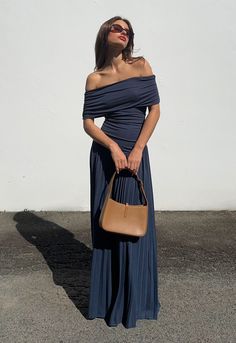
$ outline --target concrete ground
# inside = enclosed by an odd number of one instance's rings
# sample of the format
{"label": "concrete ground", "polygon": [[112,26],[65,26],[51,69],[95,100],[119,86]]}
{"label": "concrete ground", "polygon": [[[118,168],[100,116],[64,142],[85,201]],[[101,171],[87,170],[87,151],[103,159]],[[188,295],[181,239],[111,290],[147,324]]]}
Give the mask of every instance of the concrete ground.
{"label": "concrete ground", "polygon": [[87,342],[131,342],[190,343],[194,342],[236,343],[236,212],[229,211],[165,212],[156,212],[156,217],[158,244],[159,297],[161,304],[158,320],[137,320],[137,328],[127,329],[121,324],[115,328],[108,327],[103,319],[86,320],[86,312],[88,297],[91,253],[90,222],[89,212],[38,212],[25,211],[16,213],[4,212],[0,213],[0,252],[1,256],[0,273],[0,343],[30,342],[80,343]]}

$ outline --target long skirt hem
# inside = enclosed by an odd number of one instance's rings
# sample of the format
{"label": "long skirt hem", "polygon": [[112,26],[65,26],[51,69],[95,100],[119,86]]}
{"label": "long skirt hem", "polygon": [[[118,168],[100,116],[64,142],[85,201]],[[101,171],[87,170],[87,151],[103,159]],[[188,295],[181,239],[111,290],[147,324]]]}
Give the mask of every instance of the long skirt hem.
{"label": "long skirt hem", "polygon": [[104,319],[106,323],[109,327],[116,327],[120,324],[121,324],[126,328],[133,328],[137,327],[136,322],[138,320],[157,320],[159,316],[161,305],[158,301],[157,310],[155,314],[153,314],[153,311],[145,311],[145,312],[138,315],[137,314],[136,321],[133,323],[127,324],[127,321],[120,321],[115,323],[110,321],[106,318],[106,314],[89,315],[86,319],[89,320],[100,319]]}

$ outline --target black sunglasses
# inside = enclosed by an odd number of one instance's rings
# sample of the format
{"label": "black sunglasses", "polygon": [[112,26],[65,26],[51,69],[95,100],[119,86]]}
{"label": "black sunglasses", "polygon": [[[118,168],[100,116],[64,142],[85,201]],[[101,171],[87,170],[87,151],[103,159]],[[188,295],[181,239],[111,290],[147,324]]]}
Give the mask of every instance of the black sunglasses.
{"label": "black sunglasses", "polygon": [[110,30],[112,32],[116,33],[120,33],[124,31],[126,36],[131,37],[133,34],[134,36],[134,32],[132,35],[131,33],[132,32],[128,29],[123,28],[121,25],[117,24],[112,24]]}

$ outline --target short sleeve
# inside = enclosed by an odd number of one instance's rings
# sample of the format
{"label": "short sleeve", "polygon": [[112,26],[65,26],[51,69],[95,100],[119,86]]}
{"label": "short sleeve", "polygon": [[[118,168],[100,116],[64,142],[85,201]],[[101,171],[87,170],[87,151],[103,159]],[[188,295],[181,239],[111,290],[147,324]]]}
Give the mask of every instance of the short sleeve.
{"label": "short sleeve", "polygon": [[104,115],[104,108],[100,102],[99,104],[99,99],[95,96],[93,92],[90,92],[86,91],[84,95],[84,101],[82,115],[82,119],[92,118],[96,118],[103,117]]}
{"label": "short sleeve", "polygon": [[160,102],[160,97],[159,92],[156,81],[154,79],[152,90],[150,97],[148,106],[154,105],[155,104],[159,104]]}

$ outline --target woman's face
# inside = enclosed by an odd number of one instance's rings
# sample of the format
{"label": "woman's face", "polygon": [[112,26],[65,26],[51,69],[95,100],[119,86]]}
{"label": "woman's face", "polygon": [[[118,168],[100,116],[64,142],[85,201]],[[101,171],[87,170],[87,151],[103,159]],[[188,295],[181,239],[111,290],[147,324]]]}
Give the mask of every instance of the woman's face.
{"label": "woman's face", "polygon": [[129,39],[129,37],[124,30],[122,32],[118,32],[116,25],[118,25],[125,29],[129,30],[127,23],[122,20],[117,20],[111,25],[114,25],[108,35],[107,40],[108,44],[111,45],[119,46],[123,49],[122,50],[127,46]]}

